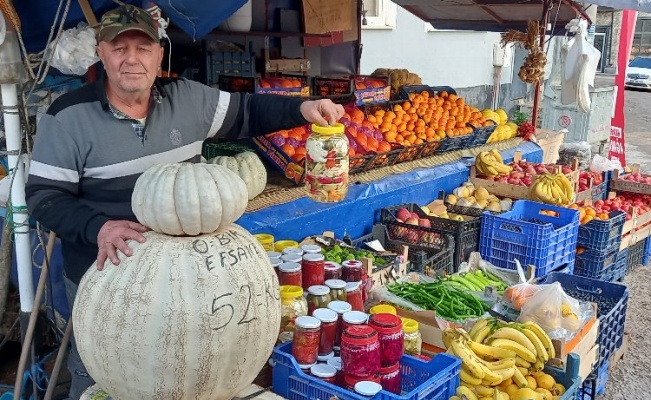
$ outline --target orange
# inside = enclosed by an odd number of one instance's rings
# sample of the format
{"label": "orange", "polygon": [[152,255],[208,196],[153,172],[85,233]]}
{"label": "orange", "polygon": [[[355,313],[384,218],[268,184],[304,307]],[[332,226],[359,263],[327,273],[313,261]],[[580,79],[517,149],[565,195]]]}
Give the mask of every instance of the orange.
{"label": "orange", "polygon": [[592,208],[589,207],[588,209],[587,207],[585,211],[587,216],[591,216],[592,217],[596,216],[596,211]]}
{"label": "orange", "polygon": [[368,137],[366,135],[362,134],[356,137],[356,141],[364,148],[365,148],[366,150],[368,142],[367,144]]}
{"label": "orange", "polygon": [[293,157],[295,153],[295,149],[290,145],[289,144],[285,144],[281,146],[281,150],[290,157]]}
{"label": "orange", "polygon": [[598,215],[599,219],[604,220],[608,220],[609,218],[609,217],[608,213],[603,212]]}
{"label": "orange", "polygon": [[377,151],[382,153],[391,151],[391,145],[387,142],[383,141],[378,144],[378,148]]}
{"label": "orange", "polygon": [[402,105],[402,109],[406,111],[410,109],[412,104],[407,101],[405,101]]}
{"label": "orange", "polygon": [[580,222],[581,225],[584,225],[590,222],[594,219],[594,217],[590,215],[586,215]]}
{"label": "orange", "polygon": [[444,90],[440,92],[439,91],[438,96],[439,96],[443,98],[449,97],[448,96],[448,92]]}

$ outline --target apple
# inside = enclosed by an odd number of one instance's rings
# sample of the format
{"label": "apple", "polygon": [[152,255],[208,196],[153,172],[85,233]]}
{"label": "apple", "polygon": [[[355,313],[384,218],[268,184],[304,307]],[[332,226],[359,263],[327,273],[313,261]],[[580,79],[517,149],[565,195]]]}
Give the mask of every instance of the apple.
{"label": "apple", "polygon": [[430,228],[431,226],[430,220],[422,218],[420,219],[419,220],[419,226],[423,227]]}
{"label": "apple", "polygon": [[532,183],[532,178],[531,176],[527,176],[521,179],[521,183],[526,186],[530,186]]}
{"label": "apple", "polygon": [[464,218],[460,215],[456,215],[453,219],[457,221],[464,221]]}
{"label": "apple", "polygon": [[405,208],[399,208],[396,213],[396,218],[404,222],[405,221],[409,218],[411,218],[411,212]]}
{"label": "apple", "polygon": [[562,173],[564,174],[568,174],[572,172],[572,168],[566,165],[563,165],[561,168]]}
{"label": "apple", "polygon": [[418,219],[420,219],[420,217],[417,213],[413,212],[411,214],[411,218]]}
{"label": "apple", "polygon": [[420,219],[411,217],[405,220],[406,225],[407,224],[412,225],[419,226],[419,220]]}
{"label": "apple", "polygon": [[520,179],[516,177],[512,177],[507,180],[507,181],[509,184],[518,185],[520,185]]}
{"label": "apple", "polygon": [[530,165],[524,170],[525,174],[534,175],[537,173],[536,168]]}
{"label": "apple", "polygon": [[508,176],[501,176],[497,178],[497,181],[500,182],[504,183],[508,183],[509,179]]}

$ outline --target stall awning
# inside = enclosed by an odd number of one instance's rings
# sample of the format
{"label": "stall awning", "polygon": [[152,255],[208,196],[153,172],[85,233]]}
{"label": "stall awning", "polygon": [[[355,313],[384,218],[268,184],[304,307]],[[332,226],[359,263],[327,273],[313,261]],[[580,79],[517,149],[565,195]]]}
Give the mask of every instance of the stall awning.
{"label": "stall awning", "polygon": [[590,0],[589,3],[601,6],[609,7],[616,10],[633,10],[643,12],[651,12],[651,0]]}
{"label": "stall awning", "polygon": [[[486,31],[503,32],[509,29],[514,29],[525,31],[529,20],[541,20],[543,16],[543,1],[539,0],[403,0],[392,0],[397,4],[421,19],[432,24],[437,29]],[[549,22],[556,25],[553,34],[558,34],[568,22],[577,17],[581,7],[572,1],[554,2],[549,14]],[[633,0],[611,0],[615,1],[635,1]]]}

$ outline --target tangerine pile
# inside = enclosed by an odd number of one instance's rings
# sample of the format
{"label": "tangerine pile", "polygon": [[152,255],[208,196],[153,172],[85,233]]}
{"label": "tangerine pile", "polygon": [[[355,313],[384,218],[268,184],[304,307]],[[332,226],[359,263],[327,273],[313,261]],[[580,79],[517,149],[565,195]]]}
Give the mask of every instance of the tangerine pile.
{"label": "tangerine pile", "polygon": [[567,208],[578,210],[580,214],[580,225],[584,225],[594,220],[608,220],[610,215],[606,212],[599,212],[591,206],[580,206],[576,203],[571,205]]}
{"label": "tangerine pile", "polygon": [[410,94],[410,100],[393,106],[392,110],[378,110],[368,117],[368,122],[374,127],[380,130],[387,141],[391,143],[398,143],[404,146],[417,145],[426,142],[439,141],[447,137],[453,137],[471,134],[474,130],[469,124],[477,127],[490,125],[478,109],[465,104],[465,100],[457,95],[442,91],[432,96],[426,91]]}

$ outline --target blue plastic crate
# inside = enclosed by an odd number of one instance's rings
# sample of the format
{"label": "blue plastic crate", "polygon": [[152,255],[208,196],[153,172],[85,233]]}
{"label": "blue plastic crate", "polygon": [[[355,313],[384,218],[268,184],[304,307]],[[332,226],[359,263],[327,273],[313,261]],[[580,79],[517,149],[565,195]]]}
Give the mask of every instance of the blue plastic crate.
{"label": "blue plastic crate", "polygon": [[[461,366],[461,361],[455,357],[444,354],[438,354],[429,362],[404,354],[401,360],[402,386],[403,394],[397,395],[382,391],[373,397],[374,400],[446,400],[453,396],[460,382],[459,374]],[[310,400],[321,399],[326,400],[334,397],[340,400],[368,400],[368,398],[354,393],[306,374],[302,372],[291,353],[292,342],[275,347],[272,358],[275,363],[273,369],[273,392],[289,400]]]}
{"label": "blue plastic crate", "polygon": [[644,253],[647,257],[651,256],[651,236],[645,240]]}
{"label": "blue plastic crate", "polygon": [[592,201],[593,203],[597,201],[598,200],[606,200],[606,199],[608,192],[608,183],[605,179],[601,184],[594,186],[591,190],[592,197]]}
{"label": "blue plastic crate", "polygon": [[590,250],[600,252],[609,252],[614,249],[619,247],[621,242],[622,232],[626,217],[626,213],[622,211],[613,211],[609,213],[609,220],[593,220],[587,224],[580,226],[577,241],[577,246]]}
{"label": "blue plastic crate", "polygon": [[601,395],[605,393],[605,389],[608,381],[609,375],[610,360],[607,360],[603,365],[595,369],[591,375],[587,377],[582,386],[580,399],[585,400],[592,400],[596,399],[596,395]]}
{"label": "blue plastic crate", "polygon": [[640,241],[636,243],[629,246],[629,251],[627,265],[627,273],[634,267],[643,264],[644,258],[645,244],[646,240],[644,241]]}
{"label": "blue plastic crate", "polygon": [[[576,247],[579,224],[579,212],[568,208],[553,206],[526,200],[518,200],[511,211],[497,215],[486,212],[482,215],[482,223],[479,248],[483,259],[499,267],[509,269],[516,269],[514,259],[518,259],[523,266],[531,265],[535,266],[535,273],[537,277],[543,276],[565,265],[574,264],[576,253]],[[542,211],[555,211],[556,216],[541,214]],[[530,222],[534,220],[541,223]]]}
{"label": "blue plastic crate", "polygon": [[564,370],[548,366],[545,367],[545,372],[552,376],[555,380],[555,381],[560,383],[566,388],[566,392],[561,396],[559,400],[578,400],[581,392],[581,379],[578,374],[579,374],[580,360],[579,356],[571,352],[567,357],[566,365],[566,369]]}
{"label": "blue plastic crate", "polygon": [[627,274],[627,266],[629,249],[627,248],[618,252],[616,260],[610,271],[604,280],[610,282],[621,282]]}
{"label": "blue plastic crate", "polygon": [[582,252],[581,254],[577,254],[575,263],[574,274],[587,277],[601,279],[605,278],[610,273],[618,258],[618,248],[607,253],[590,250]]}
{"label": "blue plastic crate", "polygon": [[559,282],[567,294],[580,300],[593,302],[597,304],[597,310],[600,326],[598,341],[599,347],[599,358],[597,366],[603,365],[622,344],[623,340],[628,298],[628,288],[620,284],[602,281],[584,277],[559,273],[552,273],[545,278],[543,282],[548,283]]}
{"label": "blue plastic crate", "polygon": [[466,145],[466,147],[474,147],[481,146],[487,143],[490,136],[491,136],[498,126],[497,123],[489,126],[475,127],[471,125],[473,128],[473,132],[470,139]]}
{"label": "blue plastic crate", "polygon": [[472,138],[473,134],[467,134],[469,135],[464,135],[452,137],[447,137],[441,140],[439,146],[436,150],[435,154],[439,154],[445,152],[453,151],[468,147],[467,144]]}

